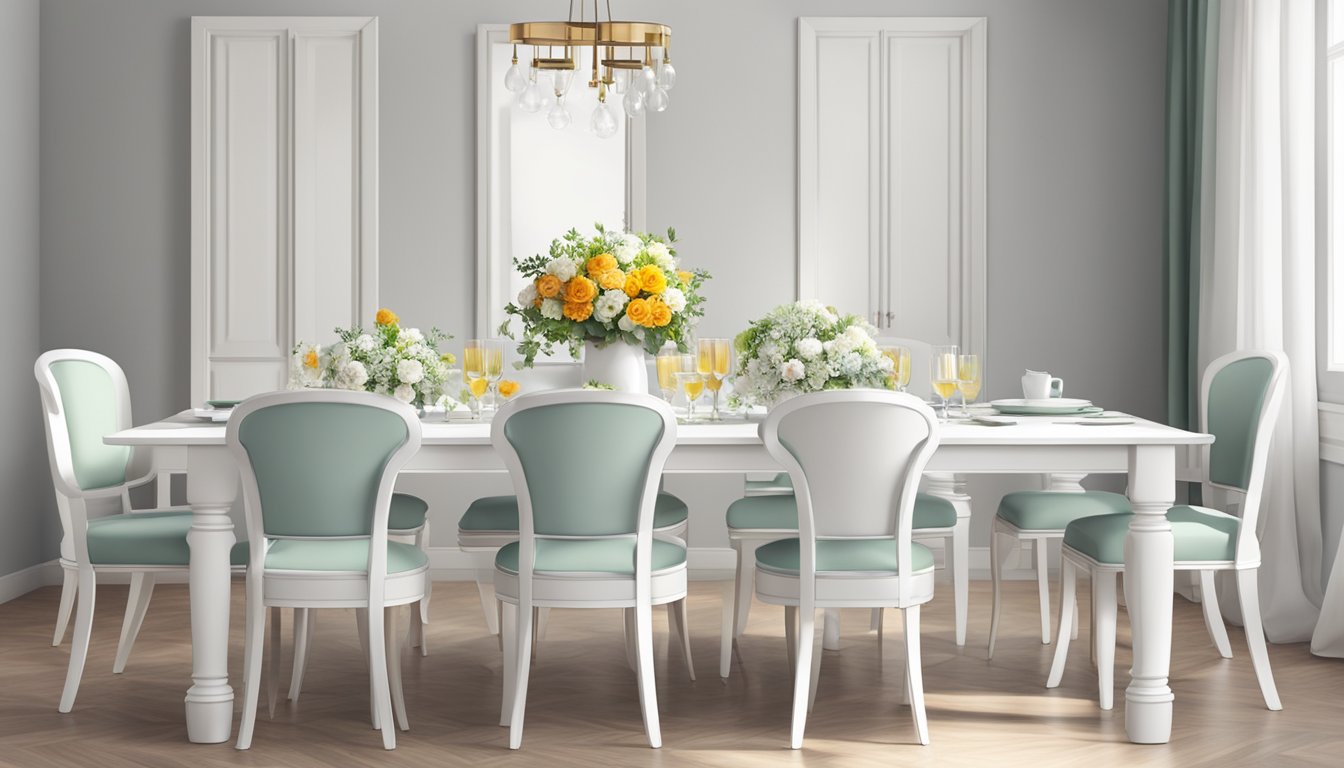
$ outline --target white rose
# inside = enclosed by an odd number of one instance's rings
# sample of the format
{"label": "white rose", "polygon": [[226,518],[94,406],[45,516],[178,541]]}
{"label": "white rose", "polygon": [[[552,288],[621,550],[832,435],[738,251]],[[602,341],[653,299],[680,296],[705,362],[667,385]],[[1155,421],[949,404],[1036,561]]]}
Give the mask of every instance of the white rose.
{"label": "white rose", "polygon": [[822,343],[815,338],[808,337],[798,341],[795,346],[799,354],[805,359],[814,359],[822,353],[823,349]]}
{"label": "white rose", "polygon": [[397,377],[405,384],[416,384],[424,378],[424,366],[419,360],[413,359],[402,359],[397,366]]}
{"label": "white rose", "polygon": [[364,352],[371,352],[377,347],[377,343],[373,337],[369,334],[362,334],[354,340],[354,347],[358,350]]}
{"label": "white rose", "polygon": [[396,388],[393,393],[393,397],[401,402],[409,404],[415,399],[415,391],[412,385],[403,383]]}
{"label": "white rose", "polygon": [[412,345],[424,341],[424,336],[417,328],[403,328],[399,330],[397,340],[398,344],[407,345]]}
{"label": "white rose", "polygon": [[804,378],[806,374],[806,370],[804,365],[800,360],[794,359],[790,359],[783,364],[780,369],[780,375],[783,380],[789,382],[794,382]]}
{"label": "white rose", "polygon": [[633,323],[628,316],[622,316],[617,325],[619,329],[626,332],[631,332],[637,330],[638,327]]}
{"label": "white rose", "polygon": [[577,272],[577,264],[571,259],[564,257],[559,257],[548,262],[545,268],[546,272],[553,275],[563,282],[567,282],[575,276]]}
{"label": "white rose", "polygon": [[518,305],[523,308],[531,307],[535,302],[538,295],[534,283],[528,283],[518,295],[517,300]]}
{"label": "white rose", "polygon": [[678,313],[685,309],[686,303],[686,299],[685,295],[680,289],[668,287],[662,295],[663,300],[672,312]]}
{"label": "white rose", "polygon": [[597,300],[594,307],[594,315],[600,322],[608,322],[617,316],[628,301],[628,296],[621,290],[612,289],[604,292]]}
{"label": "white rose", "polygon": [[640,252],[643,248],[643,243],[637,235],[627,233],[622,236],[621,241],[616,245],[613,254],[622,267],[629,265]]}
{"label": "white rose", "polygon": [[548,319],[557,320],[563,318],[563,305],[561,301],[552,298],[548,298],[543,300],[540,310],[543,317]]}
{"label": "white rose", "polygon": [[667,271],[672,272],[676,271],[676,265],[666,244],[659,242],[651,242],[645,249],[646,253],[653,257],[658,266]]}
{"label": "white rose", "polygon": [[364,365],[358,361],[350,361],[341,368],[338,377],[338,386],[343,389],[356,390],[362,389],[368,380],[368,373]]}

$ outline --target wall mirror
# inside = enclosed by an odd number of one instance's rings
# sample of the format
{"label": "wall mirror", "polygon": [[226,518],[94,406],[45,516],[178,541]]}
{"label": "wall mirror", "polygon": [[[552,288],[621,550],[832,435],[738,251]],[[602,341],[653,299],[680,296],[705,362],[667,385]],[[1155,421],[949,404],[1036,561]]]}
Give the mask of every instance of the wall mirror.
{"label": "wall mirror", "polygon": [[[551,241],[573,227],[589,234],[595,221],[610,228],[644,230],[645,161],[643,120],[620,119],[616,136],[601,139],[590,129],[590,118],[597,104],[596,90],[587,86],[593,50],[575,48],[576,72],[562,104],[569,115],[568,126],[555,128],[564,118],[552,114],[556,100],[550,88],[543,89],[549,96],[537,111],[527,112],[517,104],[518,96],[505,87],[505,77],[512,63],[514,48],[508,41],[508,25],[479,25],[477,33],[477,276],[475,334],[482,337],[496,336],[506,317],[504,308],[525,285],[513,268],[513,258],[548,252]],[[530,48],[520,46],[519,66],[526,75]],[[568,353],[559,352],[557,360],[568,360]]]}

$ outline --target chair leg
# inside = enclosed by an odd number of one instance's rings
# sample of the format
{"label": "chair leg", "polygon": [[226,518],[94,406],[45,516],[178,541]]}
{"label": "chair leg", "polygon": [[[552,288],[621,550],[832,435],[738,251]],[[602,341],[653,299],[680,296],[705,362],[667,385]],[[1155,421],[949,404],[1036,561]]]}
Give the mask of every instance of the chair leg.
{"label": "chair leg", "polygon": [[1113,707],[1114,687],[1114,663],[1116,640],[1116,628],[1118,612],[1116,593],[1116,571],[1105,570],[1092,573],[1092,585],[1095,619],[1093,630],[1096,634],[1097,644],[1097,659],[1099,698],[1099,709],[1110,711]]}
{"label": "chair leg", "polygon": [[882,625],[882,617],[883,609],[879,608],[873,608],[870,612],[870,624],[869,631],[880,633]]}
{"label": "chair leg", "polygon": [[515,604],[500,601],[499,626],[503,649],[503,681],[501,703],[500,726],[508,727],[511,717],[517,665],[517,618],[518,610]]}
{"label": "chair leg", "polygon": [[822,649],[837,651],[841,649],[841,614],[839,609],[831,608],[823,610],[823,636]]}
{"label": "chair leg", "polygon": [[787,662],[790,669],[794,668],[796,663],[798,644],[797,626],[798,618],[798,610],[796,606],[786,606],[784,615]]}
{"label": "chair leg", "polygon": [[367,640],[369,633],[368,608],[355,608],[355,617],[359,639],[361,654],[368,657],[369,649]]}
{"label": "chair leg", "polygon": [[306,671],[312,640],[316,632],[315,628],[317,609],[295,608],[294,616],[293,662],[291,676],[291,684],[289,689],[288,698],[293,701],[297,701],[300,695],[301,687]]}
{"label": "chair leg", "polygon": [[549,622],[550,607],[540,607],[534,609],[536,621],[534,631],[534,644],[533,657],[536,658],[537,654],[536,646],[544,639]]}
{"label": "chair leg", "polygon": [[734,628],[733,623],[735,612],[736,583],[723,581],[719,658],[719,672],[721,679],[726,681],[730,672]]}
{"label": "chair leg", "polygon": [[1048,573],[1048,553],[1047,540],[1042,538],[1036,538],[1033,544],[1040,608],[1041,644],[1049,644],[1051,640],[1050,631],[1050,621]]}
{"label": "chair leg", "polygon": [[725,619],[721,628],[719,674],[725,681],[730,675],[732,644],[743,632],[752,597],[755,562],[749,562],[741,540],[730,540],[736,559],[735,576],[731,591],[725,590]]}
{"label": "chair leg", "polygon": [[1199,574],[1201,601],[1206,627],[1210,637],[1222,658],[1232,658],[1232,653],[1228,636],[1220,611],[1215,581],[1215,572],[1210,570],[1201,570]]}
{"label": "chair leg", "polygon": [[78,571],[74,568],[62,568],[63,574],[62,589],[55,628],[52,643],[53,647],[60,645],[63,640],[70,618],[73,612],[75,599],[77,594]]}
{"label": "chair leg", "polygon": [[947,565],[952,572],[954,591],[954,639],[958,647],[964,646],[966,641],[969,591],[969,518],[959,518],[952,535],[950,547],[944,546],[951,562]]}
{"label": "chair leg", "polygon": [[[412,621],[416,623],[416,636],[419,642],[422,657],[427,655],[427,648],[425,636],[425,628],[430,623],[429,616],[429,607],[432,594],[433,584],[432,579],[426,578],[424,595],[412,609]],[[416,546],[427,553],[430,536],[430,522],[427,518],[416,538]]]}
{"label": "chair leg", "polygon": [[371,691],[376,720],[382,735],[384,749],[391,750],[395,748],[396,730],[393,723],[385,633],[386,619],[382,605],[373,605],[365,609],[368,629],[367,641]]}
{"label": "chair leg", "polygon": [[627,664],[632,671],[638,671],[636,640],[636,617],[633,607],[623,608],[622,615]]}
{"label": "chair leg", "polygon": [[818,688],[819,676],[819,671],[823,655],[820,649],[819,636],[824,629],[819,627],[814,630],[814,642],[809,673],[808,706],[809,715],[814,708]]}
{"label": "chair leg", "polygon": [[123,625],[113,669],[115,675],[123,672],[143,622],[147,609],[152,597],[155,581],[153,574],[145,572],[136,572],[132,576]]}
{"label": "chair leg", "polygon": [[236,748],[243,751],[250,748],[254,730],[259,695],[266,617],[260,579],[248,579],[247,584],[245,643],[244,650],[244,699]]}
{"label": "chair leg", "polygon": [[533,620],[533,612],[530,606],[521,606],[517,608],[517,623],[515,633],[515,660],[514,688],[511,700],[511,711],[509,719],[509,749],[519,749],[521,745],[527,690],[531,663]]}
{"label": "chair leg", "polygon": [[635,607],[636,621],[636,639],[638,662],[638,685],[641,707],[647,738],[652,749],[661,748],[661,732],[654,675],[651,606],[646,603]]}
{"label": "chair leg", "polygon": [[990,565],[992,588],[991,624],[989,634],[988,651],[987,658],[993,658],[1001,610],[1001,595],[1002,563],[1001,540],[1006,536],[998,531],[997,520],[991,530],[990,545]]}
{"label": "chair leg", "polygon": [[[1071,624],[1074,620],[1075,613],[1073,607],[1076,603],[1076,593],[1077,569],[1073,562],[1061,557],[1061,583],[1059,641],[1056,645],[1053,661],[1046,684],[1046,688],[1055,688],[1060,684],[1072,636]],[[1096,635],[1095,612],[1094,613],[1093,635]]]}
{"label": "chair leg", "polygon": [[930,743],[923,687],[920,636],[920,605],[915,605],[903,609],[904,637],[906,652],[906,687],[908,692],[917,739],[922,746]]}
{"label": "chair leg", "polygon": [[494,571],[493,564],[488,568],[478,568],[476,572],[476,584],[487,627],[491,635],[500,635],[500,630],[497,611],[497,602],[494,589]]}
{"label": "chair leg", "polygon": [[1263,629],[1259,603],[1257,570],[1251,569],[1237,571],[1237,582],[1240,601],[1242,608],[1243,625],[1252,662],[1267,708],[1275,711],[1282,710],[1282,706],[1273,677]]}
{"label": "chair leg", "polygon": [[[399,611],[399,607],[385,608],[385,639],[388,679],[392,710],[398,727],[401,731],[408,731],[409,727],[404,696],[401,668],[402,646],[397,636],[399,623],[396,615]],[[415,622],[418,617],[418,605],[410,605],[411,622]]]}
{"label": "chair leg", "polygon": [[268,703],[268,716],[273,718],[277,702],[282,656],[282,644],[281,640],[282,626],[282,609],[278,607],[271,607],[270,615],[268,647],[266,652],[268,675],[267,685]]}
{"label": "chair leg", "polygon": [[58,708],[59,713],[67,713],[71,711],[76,697],[86,659],[90,639],[95,600],[95,583],[94,572],[90,566],[79,570],[77,586],[78,600],[70,659],[68,666],[66,680]]}
{"label": "chair leg", "polygon": [[693,662],[688,624],[687,598],[682,599],[668,604],[669,623],[675,628],[675,632],[679,639],[683,658],[690,681],[695,682],[696,678]]}
{"label": "chair leg", "polygon": [[820,654],[820,649],[814,648],[815,622],[815,610],[792,608],[797,617],[799,626],[796,631],[797,655],[794,665],[795,686],[792,709],[791,738],[790,743],[792,749],[800,749],[802,745],[810,696],[809,689],[811,674],[812,657],[814,653]]}

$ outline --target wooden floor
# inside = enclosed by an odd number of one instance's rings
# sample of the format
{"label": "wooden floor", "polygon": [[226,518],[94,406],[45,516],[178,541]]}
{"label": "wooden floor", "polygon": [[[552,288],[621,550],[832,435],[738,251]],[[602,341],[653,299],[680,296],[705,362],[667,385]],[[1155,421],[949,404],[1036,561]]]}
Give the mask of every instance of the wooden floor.
{"label": "wooden floor", "polygon": [[[0,606],[0,765],[27,768],[165,766],[431,766],[472,765],[923,766],[1344,765],[1343,663],[1311,657],[1304,645],[1270,646],[1285,711],[1264,710],[1239,630],[1231,630],[1235,659],[1221,660],[1206,638],[1198,607],[1177,599],[1172,684],[1177,696],[1172,744],[1136,747],[1123,740],[1123,693],[1130,655],[1127,624],[1122,616],[1117,662],[1117,710],[1103,713],[1096,708],[1095,674],[1087,659],[1087,628],[1074,645],[1062,687],[1050,692],[1043,688],[1052,648],[1038,642],[1034,583],[1009,584],[1005,625],[994,661],[986,661],[988,584],[973,584],[969,644],[960,651],[951,641],[950,589],[925,608],[924,665],[932,745],[916,746],[908,708],[899,705],[900,621],[890,612],[885,645],[867,630],[866,612],[846,611],[844,649],[824,656],[819,694],[802,752],[787,750],[790,680],[786,667],[781,609],[757,605],[731,678],[725,685],[716,674],[721,591],[717,583],[693,583],[691,617],[698,683],[687,682],[677,650],[669,658],[663,614],[656,614],[659,695],[665,747],[653,752],[644,740],[633,675],[625,664],[619,612],[555,611],[532,677],[523,750],[506,750],[506,730],[497,726],[501,662],[494,638],[486,633],[472,584],[436,584],[428,658],[406,656],[405,681],[412,730],[399,735],[396,752],[384,752],[368,723],[367,686],[350,611],[323,612],[301,702],[283,702],[269,721],[263,704],[252,750],[238,753],[231,744],[197,745],[186,743],[182,701],[189,677],[190,648],[185,586],[160,586],[125,675],[110,674],[127,587],[109,585],[100,589],[92,650],[75,710],[66,716],[55,712],[70,646],[49,647],[59,589],[46,588]],[[234,585],[232,669],[240,700],[242,589]]]}

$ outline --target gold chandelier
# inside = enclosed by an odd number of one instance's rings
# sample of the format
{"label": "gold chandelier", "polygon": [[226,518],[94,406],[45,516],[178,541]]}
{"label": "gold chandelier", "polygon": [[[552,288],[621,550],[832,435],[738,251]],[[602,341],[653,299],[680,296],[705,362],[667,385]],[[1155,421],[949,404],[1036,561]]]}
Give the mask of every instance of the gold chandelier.
{"label": "gold chandelier", "polygon": [[[670,58],[671,28],[660,23],[613,20],[610,0],[606,0],[607,20],[600,19],[600,0],[592,0],[592,18],[587,17],[584,0],[578,0],[578,19],[575,18],[575,0],[571,0],[567,21],[533,21],[510,24],[510,41],[514,46],[512,64],[505,77],[505,87],[516,95],[521,110],[534,113],[549,105],[547,120],[553,128],[564,129],[572,122],[565,102],[576,71],[576,51],[591,47],[591,70],[588,86],[596,90],[597,102],[589,126],[600,137],[609,138],[618,131],[617,117],[608,97],[620,94],[625,115],[633,119],[650,112],[664,112],[669,106],[668,92],[675,85],[676,73]],[[532,56],[526,75],[518,63],[519,45],[532,46]]]}

